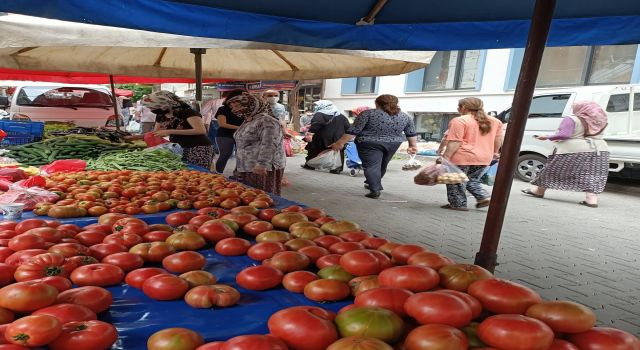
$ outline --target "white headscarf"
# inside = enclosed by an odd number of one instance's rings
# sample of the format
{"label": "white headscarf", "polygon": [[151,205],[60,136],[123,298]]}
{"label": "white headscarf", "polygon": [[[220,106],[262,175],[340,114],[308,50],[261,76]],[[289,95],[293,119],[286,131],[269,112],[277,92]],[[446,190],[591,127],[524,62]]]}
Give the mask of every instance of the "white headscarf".
{"label": "white headscarf", "polygon": [[314,103],[314,113],[320,113],[328,115],[337,116],[341,114],[339,110],[337,108],[331,101],[327,100],[320,100],[315,102]]}

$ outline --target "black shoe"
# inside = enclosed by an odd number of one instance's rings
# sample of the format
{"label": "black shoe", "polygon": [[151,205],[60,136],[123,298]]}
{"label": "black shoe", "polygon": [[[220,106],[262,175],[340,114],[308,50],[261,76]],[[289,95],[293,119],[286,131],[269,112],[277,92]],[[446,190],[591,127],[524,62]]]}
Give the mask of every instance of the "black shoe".
{"label": "black shoe", "polygon": [[307,165],[308,164],[303,164],[302,166],[301,164],[301,168],[309,170],[315,170],[315,168],[313,168]]}
{"label": "black shoe", "polygon": [[372,198],[372,199],[376,199],[380,197],[380,191],[373,191],[365,195],[365,197]]}
{"label": "black shoe", "polygon": [[368,183],[365,183],[364,186],[365,189],[370,189],[370,187]]}
{"label": "black shoe", "polygon": [[341,168],[338,169],[330,170],[330,173],[334,174],[338,174],[342,173],[343,169]]}

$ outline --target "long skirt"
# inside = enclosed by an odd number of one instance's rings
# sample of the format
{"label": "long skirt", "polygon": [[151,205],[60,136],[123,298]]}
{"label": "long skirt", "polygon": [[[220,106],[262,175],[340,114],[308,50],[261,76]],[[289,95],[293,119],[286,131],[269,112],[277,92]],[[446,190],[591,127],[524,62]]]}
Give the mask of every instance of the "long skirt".
{"label": "long skirt", "polygon": [[275,169],[271,171],[268,171],[266,175],[258,175],[254,173],[250,172],[238,172],[237,177],[238,181],[245,184],[265,191],[276,195],[280,195],[284,169]]}
{"label": "long skirt", "polygon": [[186,147],[183,150],[183,160],[190,164],[196,165],[210,170],[214,153],[212,145],[202,145],[204,146]]}
{"label": "long skirt", "polygon": [[607,181],[609,166],[609,152],[584,152],[582,153],[556,154],[550,155],[544,168],[531,183],[536,186],[551,189],[580,192],[597,193],[603,193]]}

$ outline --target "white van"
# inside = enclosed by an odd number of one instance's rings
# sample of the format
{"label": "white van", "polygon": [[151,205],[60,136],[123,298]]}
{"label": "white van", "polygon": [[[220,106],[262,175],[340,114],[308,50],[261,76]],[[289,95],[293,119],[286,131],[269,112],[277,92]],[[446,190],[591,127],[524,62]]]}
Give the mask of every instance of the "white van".
{"label": "white van", "polygon": [[71,122],[78,126],[85,127],[94,127],[115,126],[115,116],[110,91],[105,87],[97,85],[72,85],[49,83],[31,83],[27,85],[17,86],[9,100],[8,113],[8,118],[14,120],[26,120],[46,122],[54,121]]}
{"label": "white van", "polygon": [[[571,114],[571,107],[574,101],[589,100],[597,102],[608,113],[609,123],[604,135],[610,149],[610,171],[624,177],[640,179],[640,85],[625,85],[623,86],[592,86],[550,90],[543,93],[539,90],[533,98],[520,151],[516,175],[520,179],[524,181],[531,181],[544,166],[548,155],[552,152],[554,146],[552,142],[537,140],[533,135],[546,135],[555,133],[563,117]],[[498,118],[507,123],[512,110],[508,109],[499,114]]]}

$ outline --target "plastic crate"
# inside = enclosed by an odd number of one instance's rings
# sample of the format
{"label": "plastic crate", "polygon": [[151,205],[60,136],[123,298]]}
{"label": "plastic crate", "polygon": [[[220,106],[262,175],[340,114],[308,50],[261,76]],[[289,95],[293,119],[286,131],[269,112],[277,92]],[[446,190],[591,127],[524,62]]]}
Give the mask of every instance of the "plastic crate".
{"label": "plastic crate", "polygon": [[24,137],[30,136],[37,140],[42,140],[44,133],[44,122],[18,121],[4,120],[0,120],[0,128],[8,134],[7,138],[12,136],[25,138]]}
{"label": "plastic crate", "polygon": [[34,136],[26,135],[18,136],[12,135],[8,135],[10,136],[7,136],[0,142],[0,146],[6,146],[19,145],[26,144],[38,141]]}

